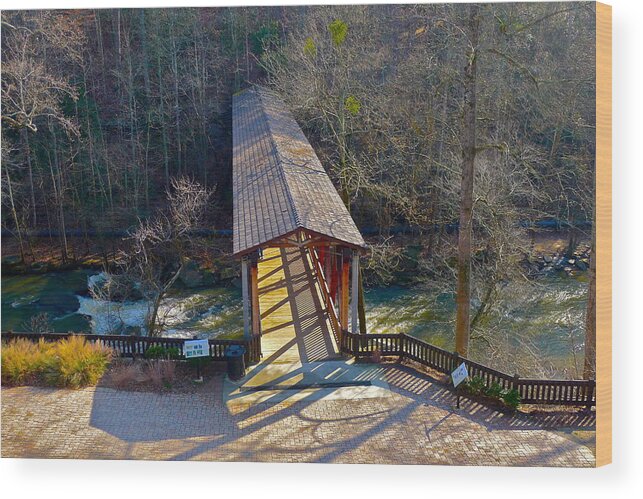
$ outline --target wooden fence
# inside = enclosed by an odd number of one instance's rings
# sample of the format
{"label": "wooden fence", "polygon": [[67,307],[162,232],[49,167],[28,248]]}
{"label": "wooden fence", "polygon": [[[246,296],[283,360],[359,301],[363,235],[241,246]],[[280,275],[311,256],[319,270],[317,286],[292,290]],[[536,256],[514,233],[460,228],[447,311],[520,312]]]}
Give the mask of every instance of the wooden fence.
{"label": "wooden fence", "polygon": [[[103,335],[81,334],[86,340],[93,343],[97,342],[115,350],[121,357],[143,357],[148,348],[155,346],[166,348],[176,348],[183,355],[183,344],[186,339],[180,338],[112,335]],[[254,363],[259,361],[261,356],[261,344],[259,336],[255,336],[250,340],[209,339],[210,359],[215,360],[225,360],[225,349],[232,345],[241,345],[246,348],[245,359],[246,363]],[[34,333],[12,332],[2,332],[2,340],[9,340],[17,338],[25,338],[33,341],[37,341],[42,338],[46,341],[57,341],[69,337],[72,333]]]}
{"label": "wooden fence", "polygon": [[482,378],[487,386],[496,383],[503,389],[515,389],[519,392],[522,404],[543,404],[578,405],[590,408],[595,405],[595,380],[549,380],[521,378],[517,375],[510,375],[462,357],[456,353],[450,352],[403,333],[395,334],[355,334],[343,331],[341,347],[342,351],[358,358],[370,357],[375,350],[386,356],[397,356],[414,361],[445,374],[452,372],[458,364],[465,362],[470,377],[476,376]]}
{"label": "wooden fence", "polygon": [[[414,361],[445,374],[449,374],[457,365],[464,362],[471,377],[476,376],[482,378],[487,386],[496,383],[503,389],[515,389],[519,392],[522,404],[574,405],[590,407],[595,406],[595,380],[547,380],[522,378],[517,375],[510,375],[462,357],[457,354],[440,348],[403,333],[395,334],[354,334],[344,330],[341,336],[341,351],[357,358],[368,358],[377,350],[384,356],[397,356]],[[87,341],[100,343],[113,349],[125,357],[142,357],[150,346],[160,346],[166,348],[177,348],[182,356],[184,339],[177,338],[106,335],[82,335]],[[233,340],[209,339],[210,355],[211,360],[224,360],[226,347],[233,345],[243,345],[246,349],[245,359],[247,363],[259,362],[261,355],[261,336],[255,336],[250,340]],[[46,341],[55,341],[70,336],[70,333],[24,333],[2,332],[2,340],[25,338],[37,342],[41,337]]]}

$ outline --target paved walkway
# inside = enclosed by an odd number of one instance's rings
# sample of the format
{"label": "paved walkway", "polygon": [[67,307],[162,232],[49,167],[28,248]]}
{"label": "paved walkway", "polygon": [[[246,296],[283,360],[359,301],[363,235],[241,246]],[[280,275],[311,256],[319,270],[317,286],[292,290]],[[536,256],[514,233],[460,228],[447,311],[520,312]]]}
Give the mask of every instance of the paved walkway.
{"label": "paved walkway", "polygon": [[507,415],[467,401],[456,412],[452,394],[432,379],[403,366],[376,366],[374,375],[385,378],[391,393],[381,398],[305,398],[293,402],[283,398],[271,402],[228,406],[223,402],[223,380],[220,376],[193,395],[125,392],[102,388],[90,388],[76,391],[25,387],[2,389],[2,457],[187,460],[362,463],[539,466],[593,466],[595,460],[591,448],[595,422],[594,413],[552,413],[546,416]]}

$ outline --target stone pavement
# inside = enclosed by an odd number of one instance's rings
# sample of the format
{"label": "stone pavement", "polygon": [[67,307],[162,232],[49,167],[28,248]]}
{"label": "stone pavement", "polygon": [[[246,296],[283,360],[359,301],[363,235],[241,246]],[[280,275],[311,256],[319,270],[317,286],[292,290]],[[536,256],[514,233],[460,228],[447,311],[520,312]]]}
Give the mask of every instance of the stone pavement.
{"label": "stone pavement", "polygon": [[289,403],[286,396],[272,402],[227,407],[223,400],[223,379],[219,376],[196,394],[162,394],[118,391],[105,388],[89,388],[75,391],[28,387],[2,388],[2,457],[186,460],[408,464],[493,465],[524,466],[593,466],[595,461],[591,448],[594,435],[595,413],[555,411],[544,415],[505,414],[464,399],[461,410],[455,410],[453,394],[430,377],[403,366],[377,366],[392,391],[387,397],[359,399],[305,398]]}

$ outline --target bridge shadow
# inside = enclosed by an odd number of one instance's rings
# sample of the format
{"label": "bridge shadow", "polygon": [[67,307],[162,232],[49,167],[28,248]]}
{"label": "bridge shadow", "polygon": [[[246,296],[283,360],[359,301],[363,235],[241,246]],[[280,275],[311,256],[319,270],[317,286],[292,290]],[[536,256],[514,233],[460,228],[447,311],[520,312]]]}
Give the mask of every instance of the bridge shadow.
{"label": "bridge shadow", "polygon": [[[500,405],[491,406],[464,395],[460,397],[460,409],[455,409],[459,416],[470,418],[483,425],[489,430],[540,430],[547,429],[584,430],[591,431],[595,430],[596,420],[596,413],[583,408],[547,409],[549,410],[524,412],[520,410],[515,411]],[[426,398],[426,403],[446,409],[454,409],[457,405],[457,396],[451,388],[443,384],[437,379],[428,374],[418,372],[413,367],[397,364],[392,367],[386,368],[386,380],[393,391],[405,396]]]}
{"label": "bridge shadow", "polygon": [[[274,344],[277,338],[273,333],[282,332],[288,328],[292,329],[295,345],[291,344],[291,337],[279,336],[284,343],[297,347],[298,359],[301,363],[313,362],[340,357],[329,323],[329,319],[323,303],[319,295],[318,284],[306,250],[297,248],[280,248],[278,252],[281,260],[276,267],[269,269],[259,277],[263,284],[259,289],[259,295],[264,297],[274,292],[277,296],[286,295],[261,311],[263,342],[265,346],[285,354],[289,349]],[[262,360],[261,365],[285,361],[271,353],[268,358]],[[264,260],[274,265],[275,256],[271,255]],[[273,282],[267,282],[267,277],[278,278]],[[279,273],[283,273],[283,278],[279,278]],[[285,307],[289,313],[285,314]],[[293,362],[292,358],[286,362]]]}
{"label": "bridge shadow", "polygon": [[[555,449],[540,451],[539,459],[555,461],[558,453],[573,451],[579,444],[570,436],[574,431],[595,431],[596,417],[593,411],[560,409],[539,413],[529,413],[488,406],[471,398],[461,397],[460,409],[456,409],[456,395],[439,378],[400,363],[372,365],[356,376],[355,381],[385,381],[394,399],[348,400],[326,400],[313,391],[280,390],[267,400],[252,404],[226,405],[223,395],[224,381],[220,376],[198,394],[177,394],[135,393],[99,389],[95,392],[89,424],[132,444],[176,440],[189,442],[170,458],[179,460],[204,458],[231,461],[298,461],[334,462],[351,458],[353,450],[395,434],[397,438],[409,438],[412,445],[429,447],[437,436],[444,440],[444,430],[457,433],[466,424],[474,427],[481,438],[496,432],[514,431],[518,443],[532,432],[547,430],[568,435],[569,439]],[[269,366],[278,363],[286,353],[296,346],[302,364],[333,358],[336,348],[316,285],[315,277],[304,250],[280,249],[284,279],[278,281],[280,287],[286,287],[287,297],[281,305],[290,307],[291,320],[274,327],[274,331],[288,327],[294,328],[294,333],[266,357],[251,373],[256,376]],[[271,384],[287,384],[306,376],[306,368],[296,364],[271,378]],[[529,463],[518,455],[514,465]],[[263,314],[275,314],[278,307],[272,307]],[[310,446],[300,444],[312,435]],[[491,461],[459,464],[497,464]],[[350,432],[343,431],[348,425]]]}
{"label": "bridge shadow", "polygon": [[213,437],[224,436],[227,428],[235,424],[233,418],[224,411],[214,417],[194,417],[199,414],[211,414],[216,405],[210,393],[205,396],[196,394],[162,394],[151,392],[134,392],[102,388],[96,390],[93,399],[89,425],[102,430],[128,443],[184,439],[199,437]]}
{"label": "bridge shadow", "polygon": [[[470,435],[471,429],[462,425],[473,423],[478,429],[471,438],[481,438],[498,431],[516,430],[516,446],[531,433],[546,430],[567,434],[571,438],[559,440],[556,448],[541,451],[533,450],[529,458],[555,462],[563,453],[575,451],[579,445],[570,435],[575,430],[595,431],[595,412],[556,410],[544,414],[515,412],[487,406],[463,397],[460,410],[455,408],[455,394],[437,379],[400,364],[374,366],[364,373],[361,379],[384,379],[397,397],[394,401],[376,399],[363,406],[357,400],[337,400],[328,402],[311,394],[290,402],[293,392],[286,390],[265,402],[229,409],[223,401],[223,378],[219,377],[197,394],[177,394],[135,393],[104,389],[96,390],[89,424],[131,444],[194,439],[181,447],[181,451],[170,456],[172,460],[200,459],[204,458],[231,461],[255,461],[259,460],[332,462],[349,459],[353,450],[387,437],[393,432],[399,438],[413,438],[412,444],[426,447],[444,440],[446,431],[456,439],[460,430]],[[317,434],[310,446],[300,446],[302,435]],[[516,456],[513,465],[525,465],[531,462],[525,456]],[[463,462],[458,464],[498,464],[491,462]],[[323,404],[331,404],[336,410],[324,409]],[[350,433],[339,431],[347,427],[352,428]],[[423,421],[424,427],[418,430],[418,421]],[[284,376],[297,375],[295,371]]]}
{"label": "bridge shadow", "polygon": [[[289,256],[285,249],[282,249],[283,262],[289,262],[284,265],[284,271],[299,353],[302,364],[333,358],[339,358],[338,349],[333,339],[325,306],[320,300],[317,281],[306,250],[302,249],[293,250]],[[292,279],[293,275],[305,275],[307,279],[299,281]]]}

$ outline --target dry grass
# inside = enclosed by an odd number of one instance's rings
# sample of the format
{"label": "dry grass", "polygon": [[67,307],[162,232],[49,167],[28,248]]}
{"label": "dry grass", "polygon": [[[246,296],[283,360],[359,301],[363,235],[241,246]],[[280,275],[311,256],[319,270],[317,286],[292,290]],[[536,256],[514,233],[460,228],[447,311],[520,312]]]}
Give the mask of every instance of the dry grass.
{"label": "dry grass", "polygon": [[57,342],[47,343],[41,340],[37,344],[25,339],[17,339],[3,345],[2,352],[2,383],[17,384],[41,380],[49,385],[76,388],[96,384],[105,371],[113,355],[111,350],[97,343],[89,343],[81,336],[72,336]]}
{"label": "dry grass", "polygon": [[21,338],[15,340],[3,345],[1,353],[1,371],[3,383],[20,384],[29,381],[40,374],[45,367],[52,345],[45,343],[42,339],[37,343]]}
{"label": "dry grass", "polygon": [[112,372],[110,376],[112,383],[118,388],[122,389],[140,381],[142,377],[142,370],[140,365],[131,361],[130,363],[122,364],[118,365]]}
{"label": "dry grass", "polygon": [[169,360],[154,360],[152,361],[147,361],[144,371],[145,376],[158,388],[165,386],[171,386],[176,377],[176,367],[174,362]]}

